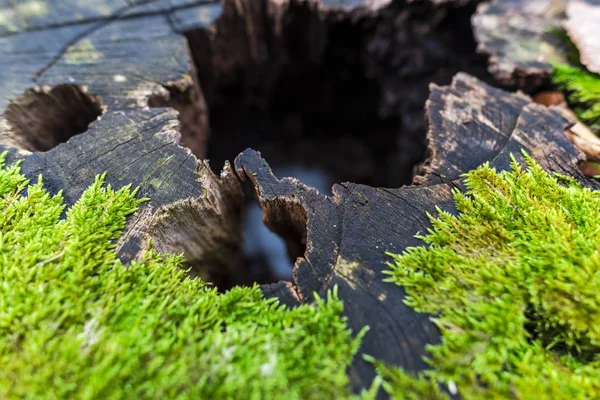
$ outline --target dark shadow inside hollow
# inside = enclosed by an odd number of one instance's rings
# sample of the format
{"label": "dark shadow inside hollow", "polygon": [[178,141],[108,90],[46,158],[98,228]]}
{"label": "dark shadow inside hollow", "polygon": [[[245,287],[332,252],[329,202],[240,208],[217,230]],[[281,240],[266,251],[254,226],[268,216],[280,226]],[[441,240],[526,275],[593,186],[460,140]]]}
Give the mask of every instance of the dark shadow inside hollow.
{"label": "dark shadow inside hollow", "polygon": [[489,82],[486,58],[477,54],[470,23],[476,5],[457,7],[395,1],[376,13],[350,13],[341,9],[327,10],[310,1],[291,1],[275,11],[269,8],[270,2],[227,1],[223,1],[223,14],[211,29],[188,31],[186,35],[197,73],[197,80],[206,100],[210,132],[205,155],[216,169],[248,147],[259,150],[272,167],[295,165],[308,166],[326,171],[336,183],[348,181],[376,186],[396,187],[411,183],[414,167],[425,159],[425,139],[424,106],[428,96],[430,83],[448,84],[457,71],[466,71]]}
{"label": "dark shadow inside hollow", "polygon": [[[387,185],[390,159],[396,150],[396,136],[400,128],[399,116],[379,117],[378,109],[381,90],[377,81],[367,76],[366,65],[361,61],[364,32],[364,27],[351,21],[320,21],[315,10],[305,4],[296,6],[283,19],[285,32],[280,37],[267,40],[272,61],[261,65],[248,65],[255,70],[241,71],[232,75],[207,98],[211,131],[207,155],[213,165],[221,165],[225,160],[234,158],[241,150],[250,147],[261,152],[272,167],[304,166],[322,169],[333,177],[333,182],[350,181],[376,185]],[[404,184],[410,179],[404,176]]]}
{"label": "dark shadow inside hollow", "polygon": [[[262,276],[262,281],[254,280],[261,283],[273,283],[281,280],[292,281],[293,266],[298,257],[303,257],[306,250],[306,214],[303,208],[298,204],[267,202],[261,206],[257,200],[252,184],[248,181],[244,184],[245,200],[246,198],[243,214],[243,258],[250,275]],[[268,271],[268,275],[263,272]]]}
{"label": "dark shadow inside hollow", "polygon": [[[202,151],[194,150],[197,156],[210,159],[212,168],[220,168],[226,160],[232,161],[246,147],[260,151],[278,177],[292,176],[328,195],[333,184],[348,181],[374,186],[397,187],[411,183],[415,167],[425,159],[425,134],[424,109],[431,83],[448,85],[456,72],[465,71],[489,82],[486,57],[477,54],[470,21],[476,5],[460,7],[416,2],[393,1],[383,9],[374,13],[347,13],[343,8],[326,10],[313,1],[285,1],[275,7],[273,1],[223,0],[223,15],[209,28],[185,32],[194,64],[193,69],[207,109],[209,135]],[[277,276],[276,262],[268,259],[283,259],[281,245],[271,246],[278,239],[265,228],[258,205],[248,200],[253,195],[247,195],[244,216],[244,261]],[[289,267],[305,250],[306,237],[299,233],[300,220],[284,220],[291,210],[272,204],[263,204],[267,226],[284,238],[288,254],[286,263]],[[306,170],[320,172],[323,178],[316,184],[307,181]],[[193,149],[198,148],[185,139],[181,141]]]}
{"label": "dark shadow inside hollow", "polygon": [[[160,207],[155,213],[146,231],[148,244],[151,240],[155,250],[160,253],[183,254],[186,269],[191,277],[198,277],[213,284],[222,292],[236,286],[251,286],[255,284],[271,284],[283,280],[292,282],[292,269],[297,258],[304,256],[306,249],[306,236],[307,214],[300,204],[288,200],[259,202],[254,185],[247,176],[238,176],[228,163],[219,175],[213,173],[205,161],[198,164],[198,176],[205,194],[196,198],[188,198]],[[315,171],[295,171],[311,180],[319,173]]]}
{"label": "dark shadow inside hollow", "polygon": [[[244,258],[254,270],[262,268],[271,271],[272,277],[278,280],[292,281],[293,268],[298,258],[306,257],[307,245],[307,233],[308,215],[305,209],[295,197],[284,196],[269,200],[264,200],[259,204],[254,186],[249,179],[244,182],[245,200],[243,215]],[[316,189],[322,194],[331,195],[331,187],[334,182],[328,171],[313,167],[299,164],[291,163],[272,169],[272,173],[280,180],[288,178],[296,179],[308,186]]]}
{"label": "dark shadow inside hollow", "polygon": [[[597,357],[596,345],[588,338],[580,338],[571,344],[567,344],[567,340],[564,337],[564,327],[548,324],[535,310],[535,306],[529,303],[525,309],[526,322],[525,327],[529,335],[528,340],[531,343],[537,342],[552,352],[555,356],[568,358],[583,364],[592,363]],[[557,342],[557,338],[563,339]]]}
{"label": "dark shadow inside hollow", "polygon": [[82,87],[71,84],[60,84],[51,89],[45,88],[30,89],[7,106],[5,113],[5,117],[11,128],[10,134],[15,144],[26,150],[34,152],[42,152],[47,151],[74,136],[85,132],[90,124],[102,115],[103,107],[100,97],[87,93]]}

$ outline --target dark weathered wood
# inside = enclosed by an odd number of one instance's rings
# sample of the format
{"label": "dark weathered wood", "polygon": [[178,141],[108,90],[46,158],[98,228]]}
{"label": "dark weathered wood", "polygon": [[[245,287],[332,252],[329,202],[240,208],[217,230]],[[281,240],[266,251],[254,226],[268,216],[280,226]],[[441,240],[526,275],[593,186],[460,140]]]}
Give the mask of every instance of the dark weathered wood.
{"label": "dark weathered wood", "polygon": [[[403,150],[371,159],[376,168],[382,163],[378,184],[389,182],[400,185],[410,181],[410,168],[420,160],[424,149],[422,135],[424,131],[423,105],[427,98],[429,83],[448,84],[455,72],[464,71],[489,81],[485,57],[477,55],[469,23],[475,1],[426,1],[422,2],[390,1],[365,1],[270,0],[261,2],[224,1],[222,15],[211,30],[202,29],[185,32],[193,52],[199,82],[211,111],[233,108],[235,103],[258,111],[239,128],[230,126],[214,127],[217,134],[234,135],[236,129],[241,131],[233,141],[243,141],[262,111],[275,108],[281,115],[289,111],[289,116],[274,129],[286,133],[297,128],[297,120],[318,119],[331,130],[351,131],[361,126],[389,142],[381,146],[389,149],[397,146]],[[357,170],[346,175],[346,179],[366,181]],[[276,165],[277,150],[272,153],[265,150],[264,154]],[[341,165],[345,161],[341,159],[333,162]],[[249,141],[245,147],[255,145]],[[220,162],[226,157],[216,157]]]}
{"label": "dark weathered wood", "polygon": [[[150,14],[166,14],[178,12],[179,10],[197,6],[199,4],[216,3],[208,0],[102,0],[91,2],[76,0],[36,0],[24,1],[0,0],[0,7],[2,14],[0,21],[0,36],[7,36],[26,31],[44,30],[52,27],[81,24],[89,22],[97,22],[122,17],[135,17]],[[199,19],[195,18],[194,24],[198,23]]]}
{"label": "dark weathered wood", "polygon": [[[513,95],[498,89],[482,85],[475,78],[462,74],[457,74],[450,87],[431,86],[431,92],[425,107],[429,128],[427,137],[429,156],[419,172],[425,174],[426,178],[418,177],[414,183],[423,184],[447,183],[459,178],[460,174],[471,169],[492,158],[506,143],[517,122],[520,111],[532,100],[523,94]],[[496,102],[490,103],[489,98],[494,98]]]}
{"label": "dark weathered wood", "polygon": [[[220,6],[202,1],[147,1],[127,6],[116,0],[96,3],[82,12],[76,2],[44,18],[24,18],[16,7],[15,27],[0,33],[0,112],[0,148],[11,148],[10,159],[21,158],[23,172],[32,179],[43,173],[45,186],[54,193],[62,189],[67,203],[72,204],[97,175],[104,172],[114,188],[129,184],[140,187],[140,195],[151,198],[129,221],[124,237],[116,245],[123,261],[134,259],[152,241],[159,251],[183,253],[192,271],[223,286],[268,280],[248,275],[243,266],[241,218],[245,184],[253,187],[268,226],[286,240],[289,253],[296,258],[292,281],[262,285],[263,292],[291,306],[312,301],[314,291],[322,295],[337,284],[352,330],[371,327],[359,351],[415,372],[425,368],[426,345],[440,342],[439,333],[428,315],[417,313],[403,303],[404,289],[384,282],[388,250],[397,253],[420,243],[414,236],[430,228],[427,213],[436,214],[436,207],[455,213],[451,191],[462,186],[459,176],[484,162],[505,170],[511,155],[526,150],[548,170],[569,174],[596,189],[596,181],[586,179],[576,166],[583,158],[564,134],[572,122],[553,109],[534,104],[528,96],[497,90],[465,72],[452,77],[460,68],[485,76],[485,60],[474,54],[474,43],[460,43],[467,35],[452,24],[467,18],[473,6],[469,1],[430,1],[419,3],[399,1],[224,1],[220,18]],[[277,179],[265,158],[252,149],[245,150],[219,174],[212,173],[205,158],[209,108],[228,106],[227,87],[240,88],[242,101],[259,108],[277,92],[279,82],[307,69],[320,71],[319,80],[307,83],[306,93],[326,86],[333,95],[305,113],[316,112],[349,127],[383,114],[398,119],[391,141],[401,143],[388,169],[399,168],[405,176],[422,154],[425,104],[429,156],[411,186],[383,188],[353,183],[335,184],[330,197],[292,178]],[[355,389],[367,387],[374,377],[373,367],[357,355],[350,374]],[[503,9],[499,2],[479,9],[480,15],[496,19]],[[522,76],[514,61],[504,84]],[[86,129],[81,127],[98,114],[98,106],[103,114]],[[360,135],[371,135],[368,125]],[[405,177],[385,182],[403,182]]]}
{"label": "dark weathered wood", "polygon": [[[119,2],[65,2],[47,8],[53,10],[42,18],[29,20],[18,14],[23,11],[17,6],[13,20],[27,23],[0,36],[0,113],[0,143],[21,148],[15,155],[23,159],[22,170],[32,179],[43,173],[46,186],[52,191],[62,190],[68,204],[72,204],[97,175],[107,171],[107,181],[116,187],[129,184],[141,187],[140,194],[151,198],[131,220],[119,247],[120,256],[126,261],[136,256],[141,249],[142,239],[157,209],[164,205],[188,198],[207,198],[220,189],[213,184],[207,188],[197,182],[212,173],[198,162],[190,150],[179,146],[183,131],[188,137],[202,137],[208,135],[201,123],[182,118],[180,125],[175,112],[159,108],[148,108],[148,101],[154,101],[155,106],[174,106],[172,92],[192,94],[197,101],[185,102],[182,117],[195,112],[195,118],[202,120],[203,110],[202,95],[194,79],[185,38],[173,30],[205,26],[218,17],[218,4],[205,1],[145,1],[123,4]],[[185,9],[192,11],[199,18],[174,23],[170,20]],[[58,144],[83,131],[97,117],[85,134],[72,137],[67,143]]]}
{"label": "dark weathered wood", "polygon": [[[0,96],[0,112],[4,111],[12,99],[28,102],[26,91],[33,88],[39,93],[59,85],[79,86],[79,90],[99,97],[107,113],[147,107],[149,98],[153,98],[155,105],[170,105],[179,108],[170,88],[177,87],[177,91],[188,93],[193,99],[190,106],[198,111],[198,116],[203,114],[203,99],[191,68],[186,41],[175,29],[190,29],[205,26],[218,17],[218,7],[215,2],[201,1],[158,1],[143,0],[135,2],[107,1],[89,2],[64,1],[52,6],[43,2],[32,2],[48,12],[30,20],[19,14],[23,10],[16,5],[13,21],[28,22],[0,38],[0,87],[4,88]],[[182,119],[182,130],[188,137],[203,137],[207,135],[205,122],[200,116],[198,121]],[[0,123],[5,133],[0,140],[14,144],[15,127],[3,119]],[[199,17],[182,21],[175,17],[185,9]],[[30,119],[40,119],[33,115]]]}
{"label": "dark weathered wood", "polygon": [[[322,294],[337,283],[353,330],[368,325],[372,328],[365,338],[361,351],[414,371],[426,368],[422,360],[426,345],[439,341],[438,331],[426,315],[416,313],[402,303],[403,289],[383,282],[387,258],[384,251],[398,252],[421,243],[413,236],[426,232],[430,226],[426,213],[436,214],[436,207],[455,213],[450,190],[461,187],[459,176],[486,161],[501,169],[508,169],[511,154],[518,155],[524,149],[547,169],[578,177],[590,187],[599,187],[595,180],[586,180],[577,167],[583,156],[568,140],[564,131],[573,123],[564,118],[561,113],[533,103],[526,95],[508,93],[488,86],[467,74],[458,74],[450,87],[434,87],[426,108],[430,123],[428,137],[431,156],[422,176],[414,178],[421,186],[411,186],[397,189],[377,188],[349,183],[334,186],[333,197],[322,196],[290,177],[279,180],[273,176],[266,162],[255,151],[247,150],[236,159],[236,168],[242,179],[249,179],[255,183],[268,225],[285,237],[291,231],[298,232],[306,245],[306,254],[296,262],[293,285],[281,283],[264,289],[280,297],[304,302],[312,291]],[[357,359],[352,373],[356,383],[366,385],[373,376],[364,361]]]}
{"label": "dark weathered wood", "polygon": [[478,43],[478,51],[489,56],[489,70],[499,84],[507,87],[520,89],[531,92],[548,84],[552,62],[565,62],[563,44],[552,29],[559,29],[564,16],[566,0],[493,0],[480,4],[472,20],[475,37]]}

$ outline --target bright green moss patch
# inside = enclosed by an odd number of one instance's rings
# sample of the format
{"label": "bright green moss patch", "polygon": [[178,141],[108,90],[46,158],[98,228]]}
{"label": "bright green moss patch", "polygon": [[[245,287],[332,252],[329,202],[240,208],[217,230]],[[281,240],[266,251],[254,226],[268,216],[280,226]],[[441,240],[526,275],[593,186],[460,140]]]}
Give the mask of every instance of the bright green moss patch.
{"label": "bright green moss patch", "polygon": [[579,50],[571,40],[564,29],[553,29],[552,32],[563,44],[566,63],[553,63],[552,81],[557,88],[565,93],[570,104],[578,118],[592,129],[596,134],[600,134],[600,75],[591,72],[581,63]]}
{"label": "bright green moss patch", "polygon": [[127,215],[133,213],[141,202],[129,187],[114,191],[99,178],[66,214],[66,218],[59,219],[64,209],[62,197],[47,194],[40,183],[29,185],[16,166],[4,168],[0,159],[0,273],[0,398],[94,399],[103,398],[195,398],[215,399],[230,398],[328,398],[349,396],[346,372],[361,338],[353,338],[341,314],[343,307],[334,290],[326,301],[317,299],[316,305],[287,309],[275,300],[264,300],[258,287],[234,289],[222,294],[200,280],[191,280],[178,268],[181,258],[148,252],[142,260],[125,267],[116,257],[112,242],[123,230]]}
{"label": "bright green moss patch", "polygon": [[574,110],[580,120],[590,126],[597,134],[600,133],[600,75],[590,72],[585,69],[563,64],[555,64],[552,76],[552,80],[559,88],[567,93],[568,99],[571,104],[575,105]]}
{"label": "bright green moss patch", "polygon": [[442,334],[442,344],[429,347],[431,369],[418,377],[378,364],[380,372],[386,380],[384,388],[398,399],[428,398],[433,399],[447,398],[446,394],[433,390],[438,383],[452,392],[456,390],[464,399],[513,398],[530,399],[600,399],[600,194],[581,187],[571,179],[551,176],[527,156],[527,168],[523,169],[514,160],[511,172],[498,172],[486,165],[466,174],[467,193],[455,191],[454,196],[459,215],[455,216],[441,211],[438,217],[431,217],[433,228],[422,239],[430,246],[410,248],[403,254],[394,256],[389,280],[407,289],[406,303],[419,311],[433,314]]}

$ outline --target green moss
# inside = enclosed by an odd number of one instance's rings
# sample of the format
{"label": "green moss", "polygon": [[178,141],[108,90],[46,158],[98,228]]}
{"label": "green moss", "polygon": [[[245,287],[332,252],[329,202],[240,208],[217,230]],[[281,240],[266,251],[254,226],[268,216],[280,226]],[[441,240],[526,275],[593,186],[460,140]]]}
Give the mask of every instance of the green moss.
{"label": "green moss", "polygon": [[351,261],[347,260],[340,256],[337,260],[336,263],[335,267],[335,271],[345,276],[350,276],[354,273],[357,268],[360,268],[360,263],[359,263],[355,261]]}
{"label": "green moss", "polygon": [[565,92],[569,103],[579,119],[591,128],[596,134],[600,134],[600,75],[591,72],[581,63],[579,50],[571,40],[565,30],[561,28],[553,28],[550,31],[562,44],[566,61],[553,63],[552,82],[558,89]]}
{"label": "green moss", "polygon": [[90,39],[84,39],[69,47],[64,55],[64,59],[67,64],[79,64],[92,63],[97,60],[103,57],[102,53],[98,51]]}
{"label": "green moss", "polygon": [[47,4],[43,1],[35,0],[27,0],[21,2],[17,7],[17,12],[20,16],[24,18],[41,17],[45,16],[49,14],[49,8]]}
{"label": "green moss", "polygon": [[527,168],[523,170],[514,159],[511,171],[497,172],[486,164],[465,175],[467,193],[454,192],[458,216],[439,211],[439,217],[431,217],[433,228],[422,238],[428,246],[411,248],[401,255],[393,255],[389,280],[405,288],[407,293],[406,303],[419,311],[433,314],[442,335],[442,344],[429,346],[429,362],[432,369],[414,378],[396,369],[377,364],[386,382],[383,387],[396,398],[447,398],[445,394],[433,391],[437,384],[457,391],[465,399],[497,398],[574,399],[600,399],[600,228],[600,193],[583,188],[571,178],[550,175],[526,155]]}
{"label": "green moss", "polygon": [[450,400],[449,396],[445,393],[441,391],[440,386],[431,377],[424,374],[420,376],[415,376],[406,372],[402,369],[388,366],[383,362],[375,359],[369,356],[363,356],[366,360],[374,364],[379,374],[379,379],[386,378],[382,383],[383,388],[394,400]]}
{"label": "green moss", "polygon": [[586,69],[562,64],[555,64],[552,76],[552,80],[559,88],[567,93],[569,102],[575,106],[574,110],[580,120],[590,126],[596,133],[600,133],[600,75],[587,71]]}
{"label": "green moss", "polygon": [[161,255],[151,251],[125,268],[115,255],[114,241],[122,232],[128,215],[135,211],[144,199],[136,199],[136,191],[127,186],[115,192],[100,176],[61,220],[64,209],[62,195],[50,196],[42,187],[41,179],[33,186],[20,174],[18,166],[4,168],[0,157],[0,271],[0,398],[96,399],[101,398],[349,398],[348,380],[345,371],[358,347],[361,335],[353,339],[342,314],[342,304],[333,290],[326,300],[316,299],[315,305],[288,309],[273,299],[264,299],[258,287],[233,289],[223,294],[205,282],[188,278],[180,268],[181,257]]}

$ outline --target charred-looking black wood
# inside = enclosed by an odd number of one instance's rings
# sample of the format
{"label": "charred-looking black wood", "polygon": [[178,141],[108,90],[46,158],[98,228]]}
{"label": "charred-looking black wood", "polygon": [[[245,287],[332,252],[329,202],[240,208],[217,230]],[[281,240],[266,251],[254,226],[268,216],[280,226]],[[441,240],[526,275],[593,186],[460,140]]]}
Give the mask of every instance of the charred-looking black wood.
{"label": "charred-looking black wood", "polygon": [[[468,20],[475,7],[467,1],[373,1],[225,0],[222,5],[200,0],[100,1],[83,7],[78,0],[41,15],[22,15],[20,7],[5,8],[12,24],[0,27],[0,147],[10,149],[10,161],[20,157],[23,172],[32,179],[43,173],[45,186],[53,193],[62,190],[67,203],[71,205],[101,172],[116,189],[129,183],[140,187],[140,195],[152,199],[129,219],[125,234],[117,244],[119,255],[125,262],[139,256],[151,240],[159,251],[183,253],[193,273],[226,287],[260,281],[266,296],[276,296],[289,306],[312,301],[313,292],[323,294],[337,284],[352,330],[371,327],[359,351],[414,372],[425,368],[426,345],[439,342],[439,333],[427,315],[417,313],[403,303],[404,290],[383,282],[387,251],[398,253],[420,243],[414,236],[429,229],[428,213],[436,213],[436,207],[454,213],[451,189],[461,188],[460,175],[488,160],[495,168],[507,169],[511,155],[526,149],[546,169],[572,175],[594,189],[599,184],[580,175],[577,165],[583,158],[563,133],[572,124],[557,112],[532,103],[529,97],[492,88],[461,69],[486,78],[484,65],[469,34]],[[294,266],[291,280],[274,282],[272,277],[254,273],[244,258],[243,233],[244,206],[249,201],[243,185],[250,185],[263,213],[266,225],[284,239]],[[319,190],[286,175],[285,162],[314,158],[335,186]],[[373,367],[357,355],[349,374],[356,390],[369,386],[374,375]],[[413,179],[412,165],[422,159],[426,132],[428,157]],[[235,157],[234,167],[222,162]],[[204,155],[214,156],[210,168]],[[242,151],[242,144],[259,149]],[[244,143],[243,133],[253,140]]]}

